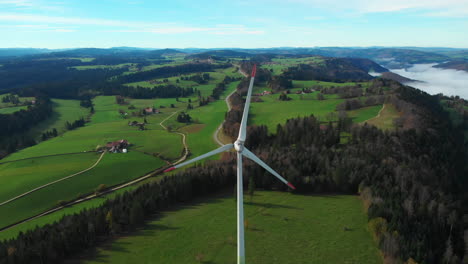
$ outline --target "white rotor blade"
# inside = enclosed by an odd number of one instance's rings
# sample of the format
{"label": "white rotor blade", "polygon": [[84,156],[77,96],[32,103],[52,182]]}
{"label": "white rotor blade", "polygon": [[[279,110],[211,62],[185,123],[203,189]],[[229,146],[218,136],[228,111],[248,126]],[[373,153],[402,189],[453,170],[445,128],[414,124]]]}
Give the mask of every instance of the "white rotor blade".
{"label": "white rotor blade", "polygon": [[211,156],[221,153],[233,148],[234,145],[232,144],[228,144],[202,155],[190,160],[179,164],[164,170],[164,172],[168,172],[173,170],[198,161]]}
{"label": "white rotor blade", "polygon": [[252,71],[251,78],[245,103],[243,115],[240,127],[240,131],[239,133],[238,140],[243,141],[245,141],[246,137],[246,131],[248,116],[250,105],[251,97],[252,93],[252,89],[254,82],[256,71],[256,65],[254,65]]}
{"label": "white rotor blade", "polygon": [[293,185],[281,176],[275,171],[260,159],[254,154],[246,148],[244,148],[242,152],[243,155],[255,162],[261,166],[272,174],[280,180],[291,188],[294,189],[296,189]]}

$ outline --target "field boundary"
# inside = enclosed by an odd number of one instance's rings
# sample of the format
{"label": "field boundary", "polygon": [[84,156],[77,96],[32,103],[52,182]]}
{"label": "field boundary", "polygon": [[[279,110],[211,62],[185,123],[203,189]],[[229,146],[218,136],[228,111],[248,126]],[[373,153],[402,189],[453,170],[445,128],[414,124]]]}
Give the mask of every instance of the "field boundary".
{"label": "field boundary", "polygon": [[[99,193],[93,193],[85,197],[74,200],[46,211],[33,216],[27,218],[12,224],[0,228],[0,231],[4,231],[10,229],[19,225],[39,218],[46,215],[59,211],[63,209],[98,197],[102,195],[105,195],[124,188],[160,174],[164,171],[162,167],[154,170],[146,174],[131,181],[124,183],[116,185],[103,191]],[[184,161],[188,157],[189,153],[188,147],[186,143],[186,137],[184,133],[178,132],[172,132],[168,131],[166,126],[163,125],[163,123],[174,115],[180,111],[176,111],[159,123],[163,128],[167,131],[171,133],[176,133],[182,136],[182,140],[185,150],[184,155],[177,161],[172,164],[175,165]],[[100,156],[102,157],[106,151]]]}
{"label": "field boundary", "polygon": [[100,156],[96,162],[90,167],[86,169],[68,176],[62,178],[48,183],[41,186],[35,188],[29,191],[19,195],[1,203],[0,202],[0,206],[2,206],[28,195],[39,190],[57,183],[71,178],[79,175],[88,171],[92,169],[98,165],[106,152],[105,150]]}
{"label": "field boundary", "polygon": [[381,113],[384,109],[385,107],[385,103],[381,106],[383,107],[379,110],[378,115],[373,117],[361,122],[362,123],[368,122],[369,121],[380,117]]}
{"label": "field boundary", "polygon": [[[223,121],[218,127],[215,132],[213,136],[214,139],[218,145],[222,146],[224,145],[219,138],[219,135],[223,126],[225,122],[225,120],[223,120]],[[226,105],[227,103],[228,111],[228,112],[230,111],[232,107],[229,100],[232,95],[238,90],[236,89],[228,95],[225,99]]]}
{"label": "field boundary", "polygon": [[73,155],[87,153],[94,152],[96,151],[89,150],[91,151],[87,151],[75,152],[69,153],[53,154],[41,156],[32,157],[20,159],[10,161],[0,162],[0,165],[10,163],[27,160],[32,159],[43,158],[56,156],[69,155]]}
{"label": "field boundary", "polygon": [[[219,135],[223,126],[225,122],[225,120],[223,120],[223,121],[218,127],[213,135],[213,137],[215,141],[218,145],[222,146],[225,144],[219,139]],[[228,108],[228,112],[232,109],[232,105],[230,103],[229,99],[236,91],[237,93],[237,87],[235,90],[228,95],[225,99],[226,104]],[[240,66],[238,66],[239,68],[238,72],[246,78],[249,77],[247,76],[249,75],[242,71]]]}

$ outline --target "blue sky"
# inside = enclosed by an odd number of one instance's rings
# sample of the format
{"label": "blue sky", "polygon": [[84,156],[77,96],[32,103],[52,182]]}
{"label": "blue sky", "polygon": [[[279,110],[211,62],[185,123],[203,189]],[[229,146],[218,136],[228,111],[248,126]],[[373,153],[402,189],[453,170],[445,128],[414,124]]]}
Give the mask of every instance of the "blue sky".
{"label": "blue sky", "polygon": [[137,0],[50,0],[0,0],[0,30],[1,36],[0,47],[70,48],[81,47],[105,47],[126,46],[160,48],[170,47],[175,48],[197,47],[202,48],[226,47],[259,48],[288,46],[295,47],[334,46],[398,46],[451,47],[468,48],[468,0],[388,0],[384,1],[368,0],[224,0],[213,1],[203,0],[192,1],[188,0],[153,1]]}

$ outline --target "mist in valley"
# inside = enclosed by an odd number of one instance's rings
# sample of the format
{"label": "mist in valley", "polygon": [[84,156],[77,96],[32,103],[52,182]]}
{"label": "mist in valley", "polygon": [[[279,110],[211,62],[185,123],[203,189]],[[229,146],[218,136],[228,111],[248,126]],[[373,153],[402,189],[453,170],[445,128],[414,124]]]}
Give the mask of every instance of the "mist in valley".
{"label": "mist in valley", "polygon": [[431,67],[437,64],[416,64],[411,67],[403,69],[393,69],[392,72],[393,72],[410,79],[416,80],[419,82],[407,82],[405,84],[422,90],[430,94],[435,94],[442,93],[449,96],[459,96],[465,99],[468,99],[468,73],[464,71],[437,68]]}

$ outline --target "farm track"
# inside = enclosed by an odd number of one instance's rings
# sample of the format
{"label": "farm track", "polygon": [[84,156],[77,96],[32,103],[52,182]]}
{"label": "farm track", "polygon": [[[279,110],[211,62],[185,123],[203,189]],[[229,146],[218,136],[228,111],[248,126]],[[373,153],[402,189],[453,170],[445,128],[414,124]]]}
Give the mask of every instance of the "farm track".
{"label": "farm track", "polygon": [[385,108],[385,104],[384,103],[381,109],[380,109],[377,116],[373,117],[362,122],[360,123],[364,123],[369,121],[380,117],[381,113]]}
{"label": "farm track", "polygon": [[92,152],[96,152],[94,151],[82,151],[82,152],[64,153],[59,154],[55,154],[40,156],[26,158],[15,160],[10,161],[0,162],[0,165],[3,164],[11,163],[21,161],[33,159],[42,158],[57,156],[70,155],[80,154]]}
{"label": "farm track", "polygon": [[96,162],[95,164],[94,164],[90,167],[86,169],[68,176],[62,178],[51,182],[33,189],[29,191],[19,195],[1,203],[0,202],[0,206],[6,205],[7,204],[18,199],[28,195],[39,190],[65,180],[72,178],[88,171],[92,169],[98,165],[106,152],[105,150],[100,156]]}
{"label": "farm track", "polygon": [[[216,142],[218,145],[222,146],[225,144],[219,139],[219,135],[224,124],[225,120],[223,120],[223,121],[216,130],[214,134],[213,133],[213,138]],[[229,100],[232,95],[238,90],[236,89],[228,95],[225,99],[226,104],[228,108],[228,112],[230,111],[232,107]],[[243,75],[244,77],[248,77],[248,74],[247,74],[242,71],[241,70],[239,66],[239,73]]]}
{"label": "farm track", "polygon": [[[61,210],[74,205],[99,197],[99,196],[108,194],[118,190],[122,189],[150,178],[162,173],[164,169],[159,168],[157,169],[129,182],[117,185],[99,193],[94,193],[82,198],[77,199],[68,203],[64,205],[59,206],[36,215],[22,220],[4,227],[0,228],[0,231],[8,230],[21,224],[37,219],[41,217]],[[188,147],[186,143],[186,138],[185,134],[178,132],[169,132],[174,133],[181,135],[185,151],[184,155],[177,161],[172,164],[175,165],[179,163],[184,161],[187,157],[189,153]],[[167,127],[163,123],[174,115],[180,111],[175,112],[159,123],[161,127],[167,131]],[[100,158],[104,155],[104,151]]]}

